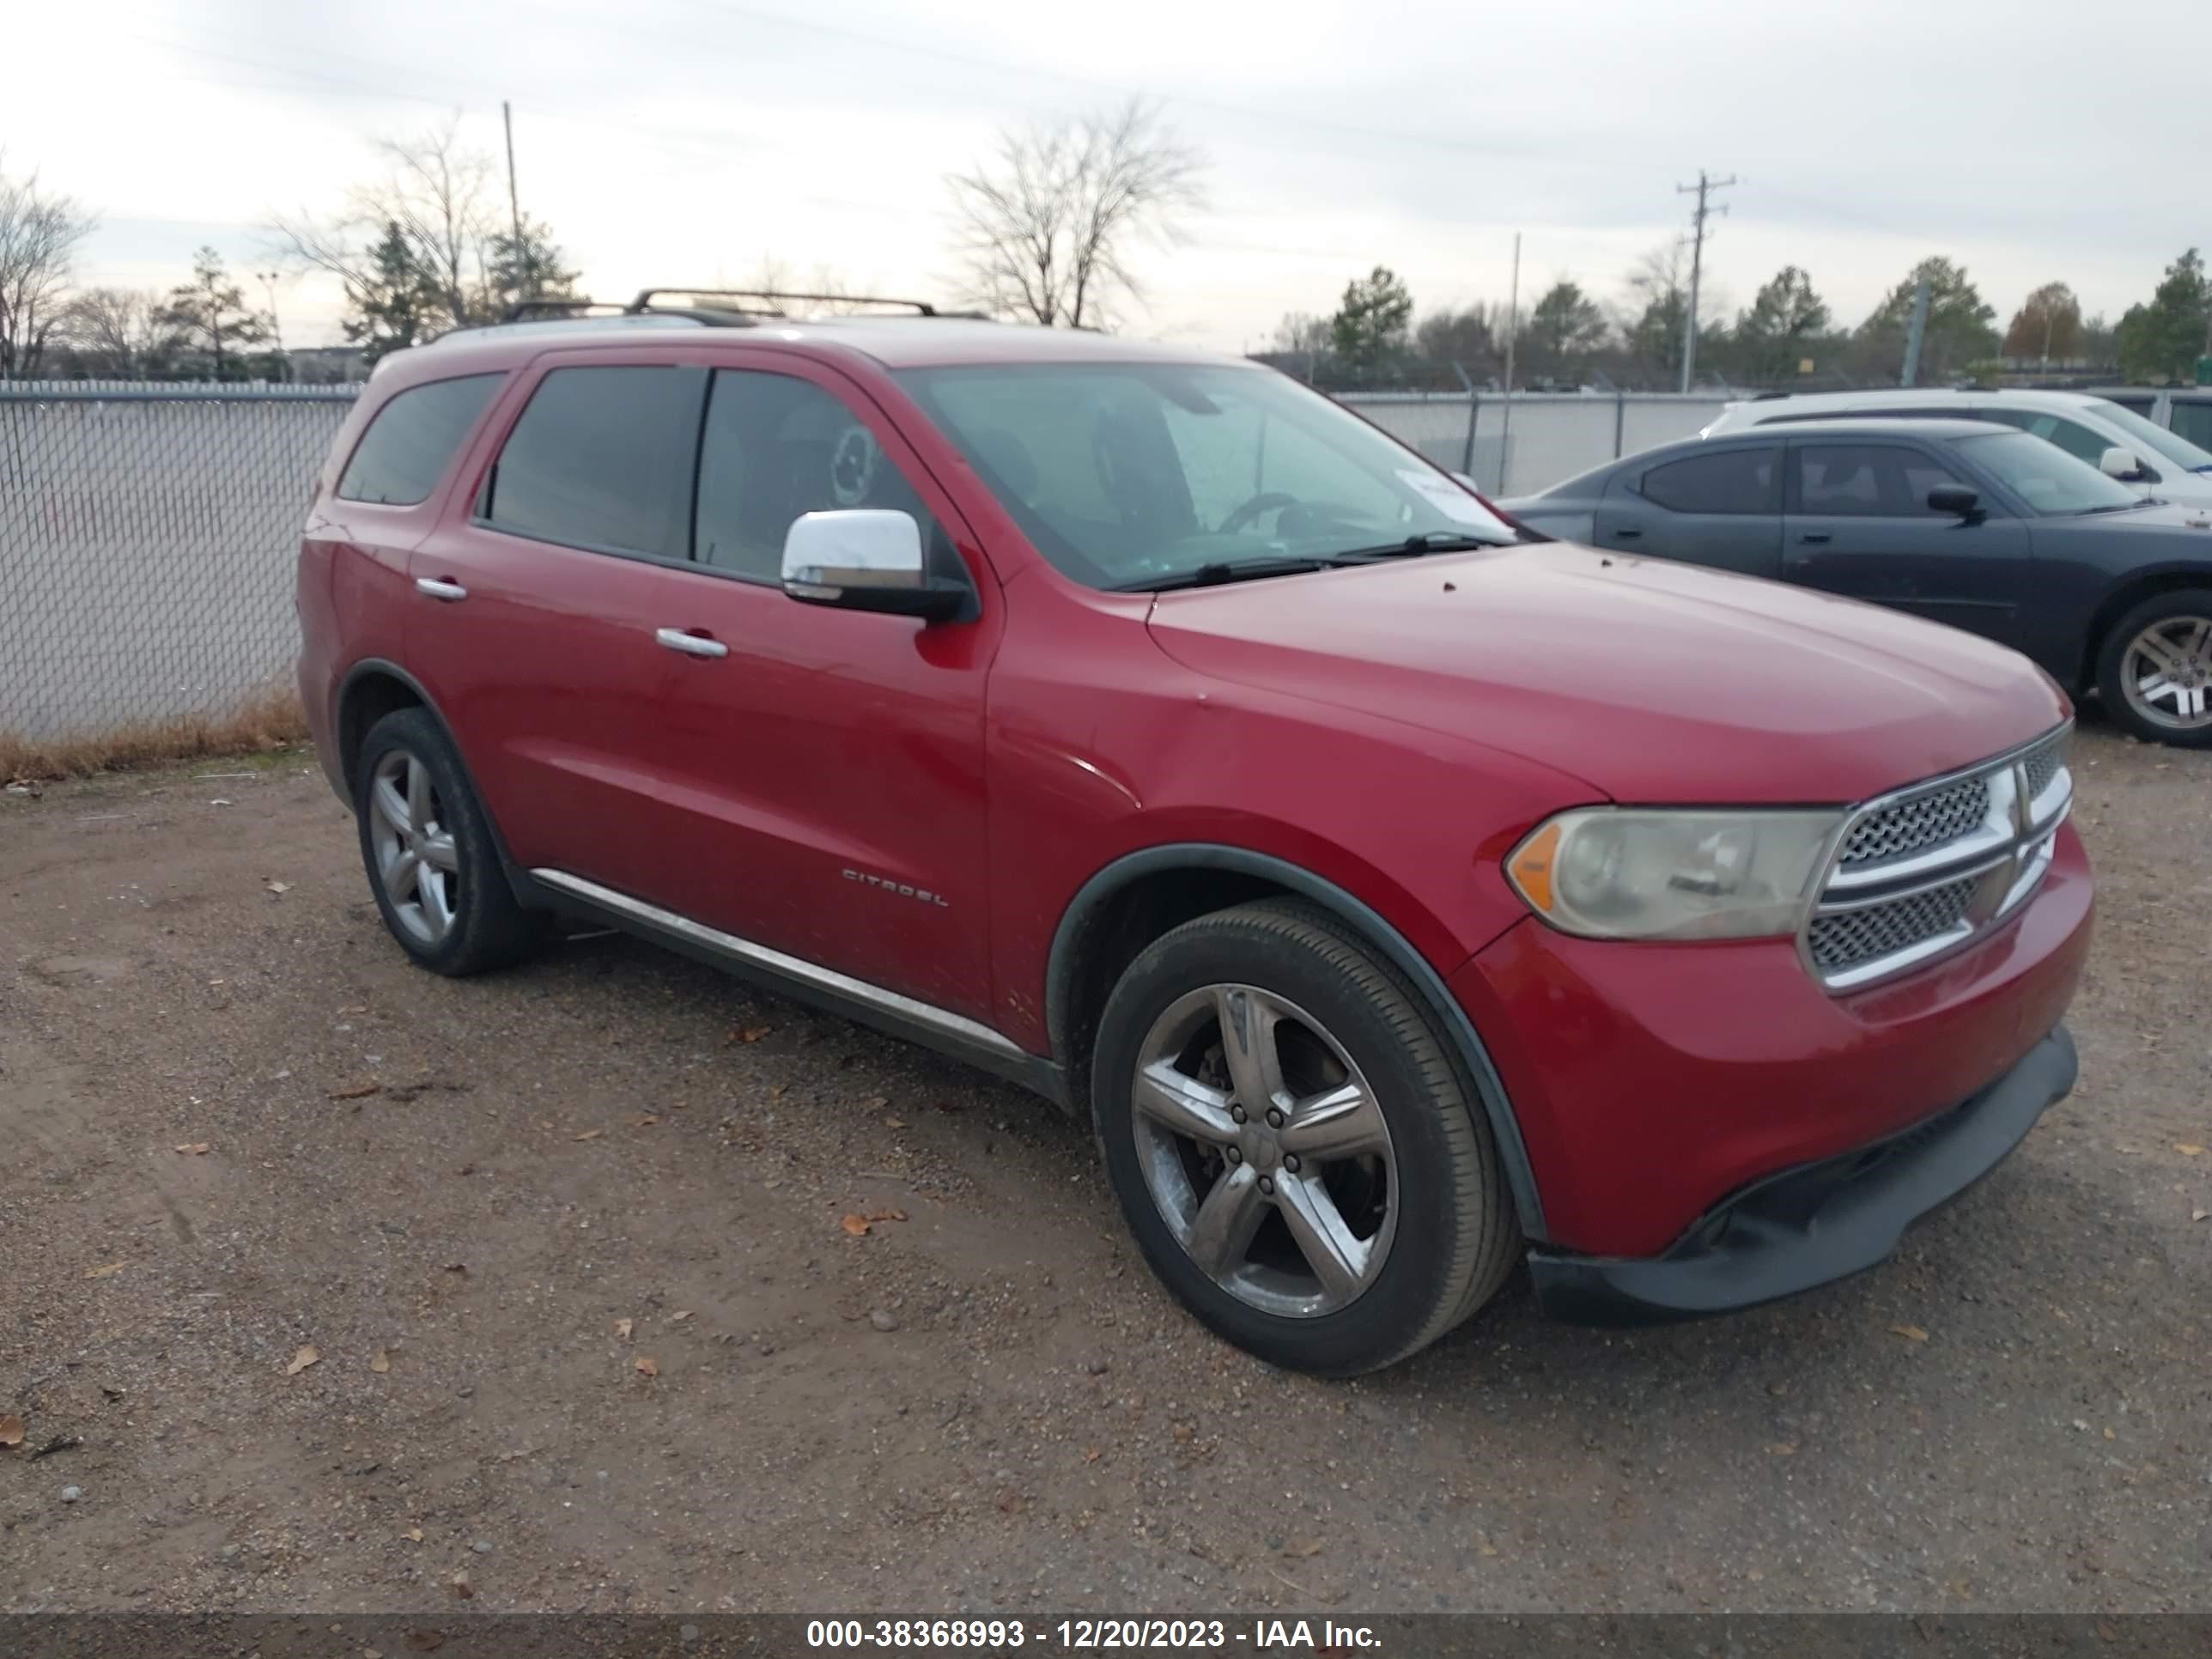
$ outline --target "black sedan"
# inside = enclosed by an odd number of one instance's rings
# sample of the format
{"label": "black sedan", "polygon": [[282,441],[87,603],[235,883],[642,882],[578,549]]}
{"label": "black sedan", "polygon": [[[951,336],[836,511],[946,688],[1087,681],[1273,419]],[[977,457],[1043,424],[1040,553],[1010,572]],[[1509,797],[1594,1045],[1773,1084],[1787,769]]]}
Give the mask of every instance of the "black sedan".
{"label": "black sedan", "polygon": [[2148,501],[2057,447],[2016,429],[1964,420],[1835,419],[1692,440],[1633,455],[1500,507],[1528,529],[1603,549],[1729,569],[1881,604],[1978,633],[2024,652],[2071,691],[2096,690],[2112,719],[2148,739],[2212,747],[2212,514]]}

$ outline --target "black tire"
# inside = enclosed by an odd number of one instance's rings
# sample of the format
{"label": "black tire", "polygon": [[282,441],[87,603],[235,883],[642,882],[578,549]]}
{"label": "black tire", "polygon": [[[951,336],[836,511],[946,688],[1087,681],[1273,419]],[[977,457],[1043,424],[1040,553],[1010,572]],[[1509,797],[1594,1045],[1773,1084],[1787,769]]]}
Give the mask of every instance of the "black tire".
{"label": "black tire", "polygon": [[[1138,956],[1109,996],[1093,1059],[1093,1099],[1109,1175],[1133,1236],[1156,1274],[1202,1322],[1232,1343],[1279,1366],[1324,1376],[1349,1376],[1391,1364],[1439,1339],[1487,1302],[1510,1273],[1520,1252],[1520,1233],[1496,1145],[1472,1086],[1411,986],[1332,915],[1301,901],[1260,901],[1203,917],[1171,930]],[[1159,1146],[1158,1131],[1132,1103],[1138,1066],[1158,1023],[1166,1030],[1186,1000],[1213,985],[1252,987],[1310,1014],[1364,1079],[1389,1129],[1395,1231],[1370,1283],[1341,1306],[1302,1316],[1265,1310],[1218,1283],[1182,1246],[1147,1182],[1145,1146]],[[1202,1163],[1190,1188],[1229,1167]],[[1234,1158],[1257,1169],[1280,1149]]]}
{"label": "black tire", "polygon": [[[447,976],[463,976],[507,965],[528,954],[544,935],[539,919],[516,902],[487,818],[444,727],[428,711],[416,707],[390,713],[374,723],[364,739],[355,765],[355,805],[361,850],[371,890],[389,932],[416,964]],[[400,834],[387,814],[380,819],[374,793],[387,761],[396,769],[419,765],[428,784],[427,827],[450,836],[452,870],[434,872],[440,900],[434,908],[420,889],[395,896],[383,869],[378,838]]]}
{"label": "black tire", "polygon": [[2212,718],[2196,726],[2164,724],[2149,714],[2131,698],[2126,674],[2127,659],[2133,642],[2147,629],[2159,623],[2190,619],[2212,623],[2212,590],[2192,588],[2156,593],[2128,611],[2109,629],[2100,645],[2096,666],[2096,687],[2106,714],[2116,726],[2144,740],[2190,748],[2212,747]]}

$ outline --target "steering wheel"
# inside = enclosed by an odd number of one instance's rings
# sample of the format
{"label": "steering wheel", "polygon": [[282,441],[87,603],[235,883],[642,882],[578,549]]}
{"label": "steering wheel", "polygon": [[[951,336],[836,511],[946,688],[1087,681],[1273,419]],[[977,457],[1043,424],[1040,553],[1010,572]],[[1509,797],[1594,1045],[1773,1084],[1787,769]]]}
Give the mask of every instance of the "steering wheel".
{"label": "steering wheel", "polygon": [[1280,492],[1264,492],[1252,496],[1226,514],[1218,526],[1215,533],[1226,534],[1239,531],[1263,513],[1279,510],[1298,504],[1297,496]]}

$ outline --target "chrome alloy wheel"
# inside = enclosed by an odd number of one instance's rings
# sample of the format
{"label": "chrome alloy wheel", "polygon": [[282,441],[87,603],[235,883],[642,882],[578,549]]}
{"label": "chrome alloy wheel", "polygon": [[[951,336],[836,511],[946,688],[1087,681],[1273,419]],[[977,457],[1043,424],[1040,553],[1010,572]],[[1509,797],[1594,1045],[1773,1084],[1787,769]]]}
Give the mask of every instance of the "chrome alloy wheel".
{"label": "chrome alloy wheel", "polygon": [[1381,1272],[1395,1232],[1399,1182],[1388,1124],[1372,1091],[1341,1045],[1317,1021],[1286,1000],[1253,986],[1218,983],[1182,995],[1156,1018],[1141,1047],[1132,1091],[1134,1140],[1146,1183],[1170,1231],[1195,1264],[1220,1288],[1252,1307],[1279,1316],[1310,1317],[1340,1311],[1370,1287]]}
{"label": "chrome alloy wheel", "polygon": [[441,804],[423,762],[404,750],[392,750],[378,760],[370,787],[370,835],[378,879],[400,926],[419,943],[434,947],[452,931],[461,896],[458,851],[452,833],[441,821]]}
{"label": "chrome alloy wheel", "polygon": [[2184,615],[2162,618],[2148,625],[2130,641],[2122,658],[2120,678],[2122,690],[2131,708],[2147,722],[2166,730],[2193,731],[2212,725],[2212,618]]}

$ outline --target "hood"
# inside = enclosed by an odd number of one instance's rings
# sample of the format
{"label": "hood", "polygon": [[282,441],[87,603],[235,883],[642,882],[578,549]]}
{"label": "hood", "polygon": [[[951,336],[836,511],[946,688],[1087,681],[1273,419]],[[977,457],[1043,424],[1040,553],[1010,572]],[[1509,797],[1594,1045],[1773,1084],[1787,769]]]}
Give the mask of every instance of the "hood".
{"label": "hood", "polygon": [[1161,594],[1149,625],[1164,651],[1200,673],[1475,740],[1576,775],[1619,801],[1665,804],[1838,803],[1856,800],[1978,761],[2033,738],[2066,716],[2068,702],[2050,679],[2018,653],[1954,629],[1832,596],[1679,564],[1548,543]]}
{"label": "hood", "polygon": [[2183,538],[2197,556],[2212,556],[2212,477],[2198,480],[2207,486],[2202,500],[2185,501],[2169,497],[2163,484],[2148,505],[2110,514],[2078,514],[2032,520],[2037,533],[2055,524],[2103,533],[2106,532],[2150,533]]}

